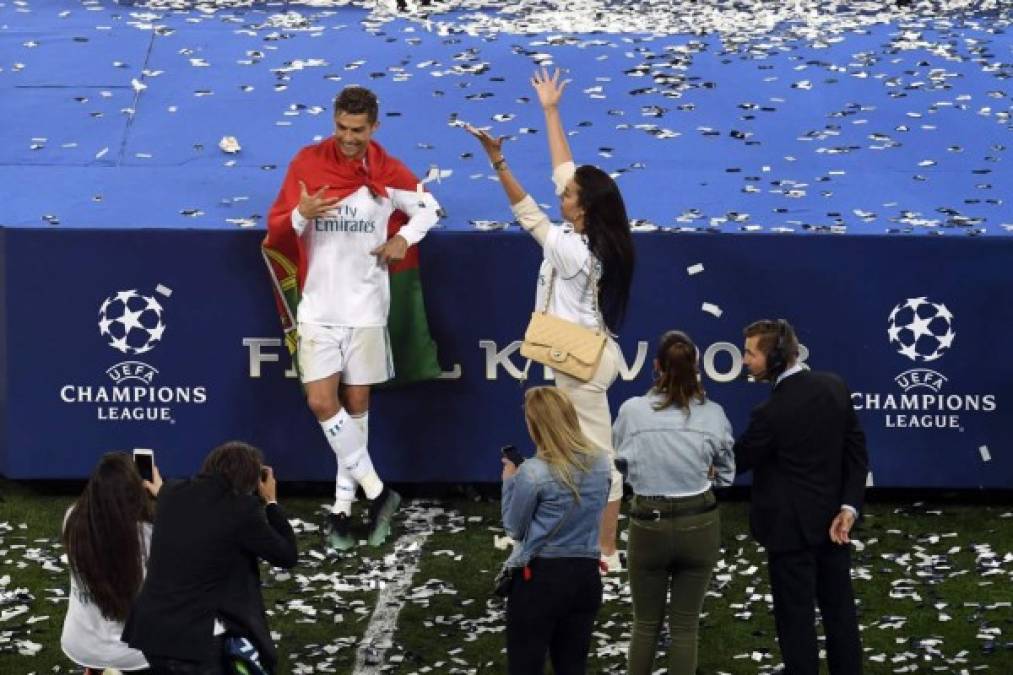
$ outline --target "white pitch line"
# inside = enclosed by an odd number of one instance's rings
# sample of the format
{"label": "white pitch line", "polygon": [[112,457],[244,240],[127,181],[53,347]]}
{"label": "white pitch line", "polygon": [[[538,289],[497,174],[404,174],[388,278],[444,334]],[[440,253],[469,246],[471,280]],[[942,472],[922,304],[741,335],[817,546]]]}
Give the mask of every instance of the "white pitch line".
{"label": "white pitch line", "polygon": [[440,507],[423,507],[422,513],[414,518],[410,511],[405,525],[414,532],[406,533],[395,542],[394,553],[397,563],[404,564],[404,570],[393,582],[386,585],[380,590],[375,608],[357,651],[353,675],[373,675],[380,672],[379,668],[384,665],[386,652],[392,646],[392,638],[396,630],[399,613],[411,587],[414,575],[419,563],[425,543],[432,532],[434,519],[445,511]]}

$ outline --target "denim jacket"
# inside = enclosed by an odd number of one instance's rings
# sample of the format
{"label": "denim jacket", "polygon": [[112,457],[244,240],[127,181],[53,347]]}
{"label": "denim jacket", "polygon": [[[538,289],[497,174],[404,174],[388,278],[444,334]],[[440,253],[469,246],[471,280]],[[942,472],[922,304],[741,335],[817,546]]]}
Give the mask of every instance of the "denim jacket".
{"label": "denim jacket", "polygon": [[732,428],[721,406],[709,399],[702,403],[692,401],[686,410],[670,406],[658,411],[653,406],[663,401],[662,396],[653,393],[629,399],[621,406],[613,428],[613,441],[619,457],[628,461],[628,480],[636,495],[667,496],[684,496],[704,492],[712,486],[707,473],[712,465],[716,470],[713,486],[731,485],[735,477]]}
{"label": "denim jacket", "polygon": [[[611,482],[609,458],[604,452],[595,458],[587,473],[575,473],[574,478],[579,489],[580,501],[576,502],[570,489],[553,475],[547,463],[537,457],[528,458],[519,468],[516,474],[503,482],[501,509],[504,528],[517,543],[506,563],[508,567],[523,567],[534,557],[550,558],[573,557],[598,558],[600,554],[599,543],[600,519],[606,503]],[[553,533],[564,517],[566,522]]]}

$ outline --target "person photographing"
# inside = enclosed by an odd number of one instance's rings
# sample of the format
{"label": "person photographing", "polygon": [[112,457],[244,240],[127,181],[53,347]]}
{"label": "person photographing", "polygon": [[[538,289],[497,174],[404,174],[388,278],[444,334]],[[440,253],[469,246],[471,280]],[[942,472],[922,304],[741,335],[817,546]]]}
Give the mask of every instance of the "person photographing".
{"label": "person photographing", "polygon": [[66,513],[63,529],[63,541],[71,571],[68,607],[61,636],[61,647],[69,659],[86,669],[86,675],[97,674],[108,668],[130,673],[148,672],[148,663],[141,652],[131,648],[121,640],[124,622],[144,579],[150,547],[154,514],[152,497],[156,497],[162,483],[157,467],[151,463],[152,481],[143,480],[131,458],[124,453],[105,453],[93,471],[83,492]]}
{"label": "person photographing", "polygon": [[292,568],[297,562],[296,540],[286,515],[278,503],[276,481],[271,467],[263,467],[261,451],[245,443],[233,440],[214,449],[203,462],[200,474],[192,479],[166,482],[159,492],[159,506],[154,524],[147,576],[127,620],[122,640],[144,653],[154,674],[219,675],[237,643],[244,640],[256,651],[253,660],[263,672],[274,673],[277,657],[267,624],[259,574],[259,560],[277,567]]}
{"label": "person photographing", "polygon": [[508,672],[512,675],[526,675],[543,672],[547,654],[557,675],[585,673],[594,622],[602,600],[602,584],[599,572],[599,534],[601,517],[611,485],[609,457],[583,435],[572,403],[562,389],[551,387],[536,387],[526,391],[524,409],[527,428],[536,448],[536,455],[518,466],[507,456],[502,457],[502,521],[507,534],[518,543],[505,565],[514,572],[507,596],[507,646]]}

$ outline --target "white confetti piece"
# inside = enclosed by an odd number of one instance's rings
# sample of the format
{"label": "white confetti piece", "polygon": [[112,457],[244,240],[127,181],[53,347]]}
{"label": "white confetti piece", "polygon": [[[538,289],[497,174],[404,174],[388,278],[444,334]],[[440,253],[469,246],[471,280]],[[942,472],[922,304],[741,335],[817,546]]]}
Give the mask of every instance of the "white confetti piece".
{"label": "white confetti piece", "polygon": [[494,539],[493,543],[494,547],[498,550],[508,550],[512,548],[515,542],[508,536],[504,536],[494,535]]}
{"label": "white confetti piece", "polygon": [[471,221],[471,222],[475,229],[481,231],[488,231],[503,230],[509,228],[509,223],[500,221],[476,220]]}
{"label": "white confetti piece", "polygon": [[721,317],[723,313],[722,309],[718,305],[707,302],[704,302],[701,307],[702,311],[706,312],[717,318]]}
{"label": "white confetti piece", "polygon": [[240,153],[241,147],[236,137],[232,136],[223,136],[218,143],[218,147],[224,152],[230,154]]}

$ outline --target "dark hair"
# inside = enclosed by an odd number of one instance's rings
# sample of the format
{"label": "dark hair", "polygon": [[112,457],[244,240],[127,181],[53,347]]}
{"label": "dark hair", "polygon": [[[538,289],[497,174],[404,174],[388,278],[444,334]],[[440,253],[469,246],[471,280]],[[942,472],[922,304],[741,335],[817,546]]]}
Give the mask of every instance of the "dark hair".
{"label": "dark hair", "polygon": [[589,249],[602,265],[602,274],[599,286],[599,305],[607,327],[614,330],[622,323],[627,308],[635,261],[634,249],[627,212],[618,186],[610,176],[599,168],[589,165],[584,165],[577,168],[574,178],[579,188],[578,203],[584,211],[584,232],[587,236]]}
{"label": "dark hair", "polygon": [[344,88],[335,99],[334,106],[334,115],[336,116],[343,112],[349,114],[366,114],[370,123],[374,123],[378,120],[379,107],[376,95],[370,90],[360,86],[353,85]]}
{"label": "dark hair", "polygon": [[[766,379],[775,378],[787,369],[789,364],[797,360],[799,353],[799,345],[795,331],[787,321],[782,319],[776,320],[763,319],[753,322],[743,330],[745,338],[758,337],[757,346],[765,355],[767,360],[767,368]],[[774,354],[780,341],[781,354]]]}
{"label": "dark hair", "polygon": [[235,494],[251,494],[256,491],[260,478],[260,472],[263,460],[262,452],[255,447],[242,441],[229,441],[213,449],[205,459],[199,472],[203,475],[219,475],[225,478]]}
{"label": "dark hair", "polygon": [[706,393],[700,381],[697,359],[697,348],[689,336],[684,332],[672,330],[665,333],[660,337],[656,353],[658,369],[651,391],[662,395],[665,399],[654,407],[657,411],[671,406],[688,410],[689,403],[694,400],[703,403],[706,399]]}
{"label": "dark hair", "polygon": [[124,453],[106,453],[101,458],[68,516],[63,532],[63,540],[72,572],[105,618],[115,621],[124,621],[143,580],[145,556],[139,525],[152,520],[152,508],[141,479],[132,459]]}

